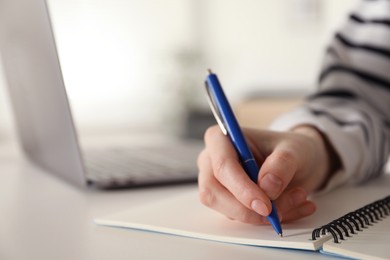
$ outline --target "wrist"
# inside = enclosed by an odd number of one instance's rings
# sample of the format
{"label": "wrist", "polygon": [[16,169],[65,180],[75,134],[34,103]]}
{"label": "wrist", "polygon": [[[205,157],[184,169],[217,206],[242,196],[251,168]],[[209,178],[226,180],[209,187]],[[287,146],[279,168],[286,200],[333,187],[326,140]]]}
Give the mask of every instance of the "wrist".
{"label": "wrist", "polygon": [[303,135],[311,139],[314,146],[314,148],[312,151],[316,159],[312,168],[313,172],[313,177],[312,186],[313,190],[320,190],[324,188],[328,182],[335,172],[339,169],[341,164],[339,157],[331,144],[326,136],[319,130],[315,127],[310,125],[301,125],[291,130],[294,132]]}

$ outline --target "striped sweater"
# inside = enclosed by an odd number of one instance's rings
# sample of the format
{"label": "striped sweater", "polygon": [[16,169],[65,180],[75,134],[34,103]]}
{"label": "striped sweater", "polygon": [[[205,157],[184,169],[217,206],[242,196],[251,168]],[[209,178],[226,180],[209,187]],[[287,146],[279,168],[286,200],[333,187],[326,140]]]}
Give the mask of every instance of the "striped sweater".
{"label": "striped sweater", "polygon": [[315,94],[308,97],[302,106],[280,117],[271,125],[271,129],[281,131],[290,129],[297,125],[306,124],[313,125],[326,135],[340,157],[342,164],[342,169],[336,173],[328,183],[326,190],[345,183],[361,183],[384,172],[384,167],[389,157],[390,145],[390,0],[365,0],[360,2],[358,7],[349,16],[344,26],[337,31],[327,50],[319,78],[319,89]]}

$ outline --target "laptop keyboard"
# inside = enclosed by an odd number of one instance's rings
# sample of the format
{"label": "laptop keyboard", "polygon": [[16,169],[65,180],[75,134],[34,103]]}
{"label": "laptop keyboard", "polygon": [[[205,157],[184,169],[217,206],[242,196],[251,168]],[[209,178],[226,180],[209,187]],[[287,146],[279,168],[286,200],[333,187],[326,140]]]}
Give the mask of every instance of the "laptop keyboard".
{"label": "laptop keyboard", "polygon": [[97,149],[85,151],[84,158],[87,174],[88,181],[94,185],[104,188],[115,188],[156,184],[196,181],[197,177],[196,158],[202,146],[197,145],[187,145],[164,147],[158,147],[150,148],[144,147],[131,149],[127,148]]}

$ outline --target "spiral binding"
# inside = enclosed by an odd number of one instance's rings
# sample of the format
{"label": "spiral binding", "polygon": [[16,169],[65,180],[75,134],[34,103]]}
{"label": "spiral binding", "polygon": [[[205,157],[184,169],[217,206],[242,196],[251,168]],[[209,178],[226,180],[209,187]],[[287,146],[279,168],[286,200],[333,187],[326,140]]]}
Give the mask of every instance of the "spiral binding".
{"label": "spiral binding", "polygon": [[345,215],[327,224],[313,230],[312,233],[312,239],[315,240],[321,236],[330,233],[333,237],[334,243],[339,243],[339,239],[344,241],[344,237],[351,237],[350,233],[351,234],[355,234],[363,229],[373,225],[378,221],[389,216],[390,214],[390,195],[384,198],[376,201],[356,210]]}

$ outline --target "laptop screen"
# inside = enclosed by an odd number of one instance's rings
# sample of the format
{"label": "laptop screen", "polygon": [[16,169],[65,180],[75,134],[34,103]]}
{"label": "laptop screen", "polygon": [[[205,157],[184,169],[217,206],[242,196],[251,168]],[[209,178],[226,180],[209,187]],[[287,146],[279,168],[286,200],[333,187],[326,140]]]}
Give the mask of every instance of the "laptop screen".
{"label": "laptop screen", "polygon": [[57,173],[67,180],[80,185],[85,184],[79,148],[65,89],[46,3],[44,0],[5,0],[0,2],[0,47],[6,79],[13,109],[19,137],[24,151],[31,160],[46,169]]}

